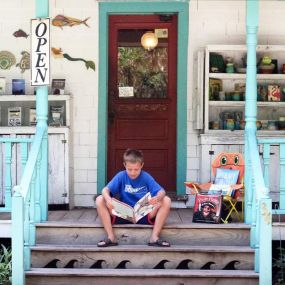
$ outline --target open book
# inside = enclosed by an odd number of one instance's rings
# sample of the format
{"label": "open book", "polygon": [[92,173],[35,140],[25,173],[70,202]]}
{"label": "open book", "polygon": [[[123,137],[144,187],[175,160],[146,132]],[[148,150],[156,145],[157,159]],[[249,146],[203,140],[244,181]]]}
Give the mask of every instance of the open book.
{"label": "open book", "polygon": [[150,199],[151,199],[151,195],[149,192],[139,200],[133,207],[114,198],[112,198],[112,204],[114,208],[112,210],[112,214],[119,217],[127,220],[133,223],[135,223],[152,211],[156,206],[149,203]]}

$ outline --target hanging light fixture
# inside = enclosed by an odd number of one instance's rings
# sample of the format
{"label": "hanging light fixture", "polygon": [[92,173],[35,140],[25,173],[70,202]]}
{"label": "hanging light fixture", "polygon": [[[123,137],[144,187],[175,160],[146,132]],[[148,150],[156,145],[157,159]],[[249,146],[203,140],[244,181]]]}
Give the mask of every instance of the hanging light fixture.
{"label": "hanging light fixture", "polygon": [[141,38],[141,43],[143,47],[149,51],[154,49],[157,45],[158,43],[158,39],[154,32],[150,31],[146,31]]}

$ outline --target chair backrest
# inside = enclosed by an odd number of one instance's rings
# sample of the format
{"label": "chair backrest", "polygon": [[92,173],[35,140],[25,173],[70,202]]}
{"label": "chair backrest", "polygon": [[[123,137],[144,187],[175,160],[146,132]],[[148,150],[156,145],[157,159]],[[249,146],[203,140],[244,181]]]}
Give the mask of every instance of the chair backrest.
{"label": "chair backrest", "polygon": [[241,184],[243,183],[244,175],[244,169],[245,165],[244,164],[244,160],[242,154],[238,153],[232,153],[222,152],[216,157],[215,158],[212,163],[212,170],[214,177],[216,177],[216,173],[218,168],[230,169],[235,170],[239,170],[239,176],[238,174],[237,184]]}

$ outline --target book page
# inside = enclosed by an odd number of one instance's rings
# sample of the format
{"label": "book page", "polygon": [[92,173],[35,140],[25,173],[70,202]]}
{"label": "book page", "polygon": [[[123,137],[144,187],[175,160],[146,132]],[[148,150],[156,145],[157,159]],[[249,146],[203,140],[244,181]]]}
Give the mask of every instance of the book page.
{"label": "book page", "polygon": [[133,209],[132,207],[114,198],[112,198],[112,204],[114,208],[112,210],[112,214],[121,218],[128,220],[132,222],[134,222],[134,220],[133,215],[134,217]]}
{"label": "book page", "polygon": [[212,184],[208,192],[208,194],[216,194],[227,195],[231,195],[232,190],[230,185],[226,184]]}
{"label": "book page", "polygon": [[135,220],[136,222],[149,213],[157,206],[155,205],[149,204],[149,202],[151,198],[151,194],[149,192],[137,202],[134,207],[134,212]]}

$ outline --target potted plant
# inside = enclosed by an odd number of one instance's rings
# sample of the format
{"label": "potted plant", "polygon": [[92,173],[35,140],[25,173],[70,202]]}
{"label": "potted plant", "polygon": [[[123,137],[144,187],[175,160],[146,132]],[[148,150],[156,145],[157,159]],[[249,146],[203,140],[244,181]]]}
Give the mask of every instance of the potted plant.
{"label": "potted plant", "polygon": [[0,249],[0,285],[11,285],[12,283],[12,253],[11,248],[7,248],[3,245],[1,245],[2,247],[2,249]]}

